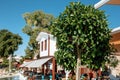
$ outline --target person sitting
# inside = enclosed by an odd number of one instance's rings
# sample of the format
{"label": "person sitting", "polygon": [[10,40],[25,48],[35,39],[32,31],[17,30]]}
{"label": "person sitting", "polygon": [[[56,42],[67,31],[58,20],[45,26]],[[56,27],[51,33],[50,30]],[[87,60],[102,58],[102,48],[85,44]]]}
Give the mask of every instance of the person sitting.
{"label": "person sitting", "polygon": [[88,75],[86,73],[82,76],[84,76],[84,80],[88,80]]}
{"label": "person sitting", "polygon": [[68,78],[74,80],[76,80],[76,76],[74,70],[72,70],[69,74]]}

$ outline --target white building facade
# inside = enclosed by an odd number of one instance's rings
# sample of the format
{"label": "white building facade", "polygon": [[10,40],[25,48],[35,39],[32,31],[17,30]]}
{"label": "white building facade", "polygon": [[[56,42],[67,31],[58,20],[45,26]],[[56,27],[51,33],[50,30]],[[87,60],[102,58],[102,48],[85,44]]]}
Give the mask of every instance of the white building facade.
{"label": "white building facade", "polygon": [[45,32],[40,32],[37,38],[35,39],[38,41],[39,47],[40,48],[39,53],[40,57],[53,56],[54,56],[54,54],[56,50],[56,39],[57,38],[53,37],[54,36]]}

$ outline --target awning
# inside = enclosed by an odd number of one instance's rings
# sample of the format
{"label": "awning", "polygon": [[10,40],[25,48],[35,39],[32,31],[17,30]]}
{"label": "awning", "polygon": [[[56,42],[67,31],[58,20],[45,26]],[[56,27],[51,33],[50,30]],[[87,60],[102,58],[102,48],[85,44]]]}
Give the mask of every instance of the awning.
{"label": "awning", "polygon": [[29,61],[31,62],[26,62],[19,66],[21,67],[25,67],[33,61]]}
{"label": "awning", "polygon": [[30,61],[32,62],[24,67],[32,68],[36,68],[40,67],[45,63],[51,59],[53,58],[51,57],[49,58],[45,58],[32,61]]}

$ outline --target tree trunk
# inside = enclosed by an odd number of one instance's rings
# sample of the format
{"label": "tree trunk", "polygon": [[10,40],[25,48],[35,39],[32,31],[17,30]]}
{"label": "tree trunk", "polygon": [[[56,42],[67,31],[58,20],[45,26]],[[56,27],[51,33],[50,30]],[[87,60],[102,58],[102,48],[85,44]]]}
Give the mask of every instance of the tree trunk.
{"label": "tree trunk", "polygon": [[11,66],[12,58],[12,54],[10,54],[9,57],[9,73],[11,73]]}
{"label": "tree trunk", "polygon": [[77,58],[77,67],[76,76],[76,80],[80,80],[80,71],[81,73],[80,69],[81,71],[80,66],[81,66],[80,63],[81,62],[80,59],[81,58]]}
{"label": "tree trunk", "polygon": [[76,45],[77,49],[77,63],[76,76],[76,80],[80,80],[81,70],[80,68],[81,64],[81,58],[80,51],[78,45]]}
{"label": "tree trunk", "polygon": [[68,80],[68,78],[70,71],[66,70],[65,69],[66,76],[66,80]]}

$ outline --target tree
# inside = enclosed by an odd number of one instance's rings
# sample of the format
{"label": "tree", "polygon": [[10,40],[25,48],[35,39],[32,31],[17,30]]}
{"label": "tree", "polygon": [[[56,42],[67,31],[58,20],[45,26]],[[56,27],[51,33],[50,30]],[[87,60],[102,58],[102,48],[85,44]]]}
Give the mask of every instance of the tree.
{"label": "tree", "polygon": [[51,23],[51,22],[54,18],[52,15],[44,13],[45,12],[40,11],[36,11],[32,13],[25,13],[23,16],[26,22],[26,24],[24,28],[23,27],[23,32],[29,36],[30,38],[29,43],[28,41],[28,45],[25,51],[26,53],[26,57],[31,57],[32,58],[35,53],[38,53],[38,48],[39,50],[38,44],[36,40],[36,38],[41,31],[49,32],[48,27]]}
{"label": "tree", "polygon": [[50,28],[51,29],[51,33],[57,38],[57,51],[55,52],[55,56],[59,65],[61,65],[67,70],[72,70],[76,68],[77,68],[76,76],[76,80],[79,80],[80,77],[79,72],[79,67],[81,64],[86,65],[90,68],[94,70],[98,69],[106,63],[106,60],[107,62],[109,58],[108,57],[111,53],[113,51],[111,46],[109,43],[109,41],[111,37],[109,33],[110,33],[110,31],[108,27],[108,24],[106,16],[103,11],[96,9],[95,9],[91,6],[86,6],[82,4],[79,2],[71,2],[69,6],[66,6],[66,8],[52,24]]}
{"label": "tree", "polygon": [[17,34],[15,34],[5,29],[1,30],[0,31],[0,57],[6,57],[7,58],[11,53],[13,55],[16,50],[17,50],[19,45],[22,44],[22,40],[21,36],[20,36]]}
{"label": "tree", "polygon": [[31,50],[28,46],[25,51],[26,54],[25,59],[32,59],[34,55],[33,52],[34,54],[33,50]]}

